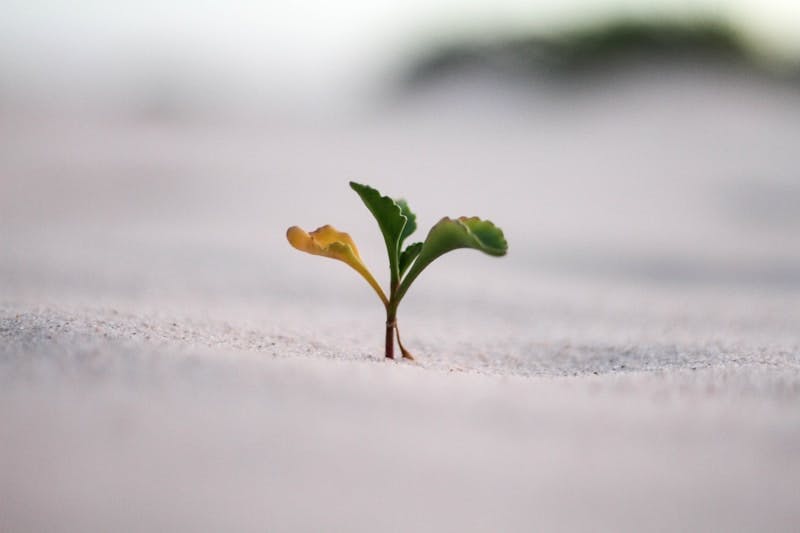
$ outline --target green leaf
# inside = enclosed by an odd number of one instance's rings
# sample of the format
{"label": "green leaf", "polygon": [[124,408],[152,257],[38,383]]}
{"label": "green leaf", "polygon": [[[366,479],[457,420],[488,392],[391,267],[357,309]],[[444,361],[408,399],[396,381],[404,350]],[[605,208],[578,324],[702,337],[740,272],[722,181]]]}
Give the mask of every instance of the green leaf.
{"label": "green leaf", "polygon": [[389,258],[392,288],[399,282],[399,265],[400,245],[408,219],[403,213],[402,207],[389,197],[380,195],[382,194],[372,187],[354,182],[350,182],[351,188],[358,193],[364,203],[372,213],[379,225],[385,241]]}
{"label": "green leaf", "polygon": [[415,232],[417,228],[416,220],[416,216],[410,209],[405,199],[396,199],[395,202],[400,208],[402,213],[407,219],[407,223],[402,232],[399,245],[401,247],[406,238]]}
{"label": "green leaf", "polygon": [[401,253],[399,260],[399,274],[401,278],[408,268],[418,256],[422,248],[423,244],[421,241],[410,245]]}
{"label": "green leaf", "polygon": [[416,260],[399,286],[395,303],[395,307],[416,278],[429,264],[442,255],[450,251],[461,248],[472,248],[493,256],[502,256],[506,254],[508,246],[501,229],[488,220],[484,221],[476,217],[462,217],[455,219],[445,217],[431,228]]}

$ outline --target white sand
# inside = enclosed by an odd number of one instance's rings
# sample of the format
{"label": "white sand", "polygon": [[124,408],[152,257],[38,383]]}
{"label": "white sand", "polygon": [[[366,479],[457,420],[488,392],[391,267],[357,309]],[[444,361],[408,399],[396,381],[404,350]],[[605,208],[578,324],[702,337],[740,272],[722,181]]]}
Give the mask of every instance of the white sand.
{"label": "white sand", "polygon": [[[723,88],[677,82],[664,91],[609,91],[606,97],[514,113],[484,108],[484,115],[435,123],[429,113],[332,126],[271,124],[251,127],[5,120],[0,160],[0,531],[794,531],[800,519],[800,261],[797,178],[800,119],[796,96],[763,93],[764,87],[723,83]],[[418,364],[383,362],[381,307],[366,285],[343,266],[294,252],[282,239],[285,226],[333,224],[352,233],[379,279],[384,277],[382,244],[370,216],[345,184],[353,176],[408,197],[424,229],[444,214],[484,214],[504,227],[512,249],[502,261],[463,251],[432,265],[410,292],[399,313],[404,340],[418,357]],[[748,115],[745,128],[737,128],[729,109]]]}

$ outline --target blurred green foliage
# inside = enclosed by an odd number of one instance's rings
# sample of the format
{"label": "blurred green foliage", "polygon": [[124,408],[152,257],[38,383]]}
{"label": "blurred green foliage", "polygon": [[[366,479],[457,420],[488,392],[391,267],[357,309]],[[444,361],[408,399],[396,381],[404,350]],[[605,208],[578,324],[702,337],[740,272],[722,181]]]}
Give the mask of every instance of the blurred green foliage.
{"label": "blurred green foliage", "polygon": [[[686,22],[672,21],[645,21],[629,19],[621,19],[606,23],[565,31],[548,36],[536,35],[488,40],[457,40],[436,47],[421,56],[409,69],[404,80],[407,86],[413,86],[462,69],[484,69],[494,73],[511,75],[542,74],[556,80],[586,75],[600,75],[620,69],[655,62],[713,62],[736,65],[773,76],[779,73],[765,63],[763,55],[756,53],[733,27],[720,21],[699,20]],[[782,77],[799,78],[797,68],[789,68],[780,73]]]}

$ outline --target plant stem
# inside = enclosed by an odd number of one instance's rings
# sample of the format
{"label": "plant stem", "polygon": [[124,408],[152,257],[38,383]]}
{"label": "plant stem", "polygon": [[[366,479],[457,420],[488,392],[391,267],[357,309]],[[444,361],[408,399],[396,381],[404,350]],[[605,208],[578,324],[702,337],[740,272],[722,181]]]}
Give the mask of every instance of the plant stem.
{"label": "plant stem", "polygon": [[396,324],[395,317],[387,315],[386,327],[385,348],[385,355],[387,358],[394,359],[394,336]]}
{"label": "plant stem", "polygon": [[404,359],[408,359],[414,361],[415,359],[411,353],[406,349],[402,343],[400,337],[399,328],[395,323],[395,329],[397,341]]}
{"label": "plant stem", "polygon": [[386,322],[385,351],[385,357],[387,358],[394,359],[394,340],[396,325],[396,313],[397,305],[394,301],[395,293],[396,293],[399,282],[393,272],[392,278],[390,282],[390,293],[389,300],[386,304],[386,309],[387,313]]}

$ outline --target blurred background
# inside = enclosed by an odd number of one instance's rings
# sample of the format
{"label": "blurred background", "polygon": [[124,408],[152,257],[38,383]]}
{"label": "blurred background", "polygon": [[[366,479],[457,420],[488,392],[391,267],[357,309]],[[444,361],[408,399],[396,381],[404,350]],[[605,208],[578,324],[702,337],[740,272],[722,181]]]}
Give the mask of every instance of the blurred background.
{"label": "blurred background", "polygon": [[[522,287],[573,287],[595,284],[610,299],[623,287],[786,293],[800,288],[800,20],[792,0],[626,1],[610,0],[338,2],[128,2],[6,0],[0,12],[0,284],[10,299],[64,298],[201,301],[208,304],[237,298],[272,305],[315,298],[338,300],[362,284],[353,274],[294,253],[283,240],[285,228],[296,223],[310,230],[327,222],[353,234],[371,268],[383,279],[384,251],[373,221],[346,183],[353,178],[410,201],[423,230],[444,215],[481,215],[503,226],[510,244],[509,259],[489,264],[474,257],[452,257],[449,268],[432,269],[420,283],[444,302],[477,274],[487,280],[472,297],[494,302],[505,289],[510,310]],[[372,299],[366,286],[354,298]]]}
{"label": "blurred background", "polygon": [[[797,531],[800,470],[800,12],[797,0],[408,0],[402,1],[0,0],[0,531],[332,530],[367,531],[609,530]],[[406,198],[417,216],[419,241],[441,216],[482,216],[503,228],[510,250],[502,260],[463,250],[442,257],[416,280],[399,309],[398,322],[417,364],[382,364],[386,315],[370,287],[344,265],[297,252],[286,243],[286,228],[332,225],[351,234],[379,282],[388,283],[386,251],[376,224],[347,181],[368,183],[387,195]]]}

